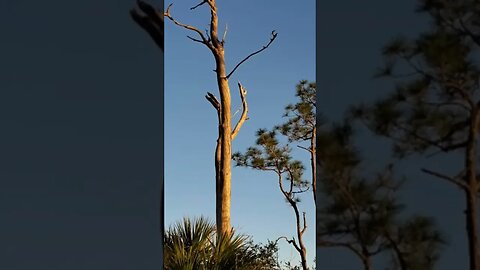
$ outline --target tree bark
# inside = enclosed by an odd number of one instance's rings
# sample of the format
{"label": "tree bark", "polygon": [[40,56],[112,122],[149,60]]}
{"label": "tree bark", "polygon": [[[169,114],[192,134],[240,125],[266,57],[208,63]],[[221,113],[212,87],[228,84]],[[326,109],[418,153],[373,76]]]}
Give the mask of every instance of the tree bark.
{"label": "tree bark", "polygon": [[230,217],[231,197],[231,146],[232,138],[231,134],[232,130],[231,119],[231,101],[230,90],[227,77],[223,45],[218,38],[218,18],[216,12],[216,4],[215,0],[210,0],[211,10],[211,14],[210,33],[216,65],[216,75],[220,96],[221,109],[220,114],[221,118],[219,139],[220,137],[220,159],[219,174],[217,186],[217,218],[219,215],[219,220],[217,220],[217,231],[222,234],[229,234],[231,231]]}

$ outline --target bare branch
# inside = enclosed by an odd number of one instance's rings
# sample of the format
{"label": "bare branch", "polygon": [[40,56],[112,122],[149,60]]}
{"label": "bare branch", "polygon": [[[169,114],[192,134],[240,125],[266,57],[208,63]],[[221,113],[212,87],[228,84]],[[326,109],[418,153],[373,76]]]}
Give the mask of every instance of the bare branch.
{"label": "bare branch", "polygon": [[330,247],[344,247],[349,249],[355,253],[355,254],[361,258],[365,257],[364,256],[360,251],[355,248],[354,243],[346,242],[333,242],[331,241],[319,240],[319,246]]}
{"label": "bare branch", "polygon": [[221,43],[222,43],[222,46],[225,42],[225,40],[227,33],[228,29],[228,25],[226,23],[225,28],[225,30],[223,35]]}
{"label": "bare branch", "polygon": [[232,132],[231,137],[232,135],[232,140],[236,137],[240,129],[246,120],[248,120],[247,114],[248,112],[248,107],[246,99],[246,96],[247,92],[243,87],[239,81],[238,84],[241,99],[242,103],[243,109],[241,116],[234,129]]}
{"label": "bare branch", "polygon": [[313,152],[311,148],[309,148],[299,145],[296,146],[299,148],[305,150],[311,153]]}
{"label": "bare branch", "polygon": [[[164,16],[171,20],[173,23],[188,30],[195,32],[200,36],[201,40],[193,40],[204,44],[209,48],[212,50],[213,50],[213,48],[211,44],[210,44],[208,40],[202,32],[197,28],[193,26],[181,23],[175,20],[170,14],[170,9],[173,4],[170,4],[167,8],[165,12],[164,11]],[[188,38],[192,39],[191,37]]]}
{"label": "bare branch", "polygon": [[466,183],[460,181],[456,178],[455,178],[436,172],[423,168],[420,170],[425,173],[448,181],[456,185],[462,189],[465,190],[469,188]]}
{"label": "bare branch", "polygon": [[207,91],[207,95],[205,97],[213,106],[217,111],[220,111],[221,107],[220,106],[220,102],[218,100],[212,93],[208,92]]}
{"label": "bare branch", "polygon": [[262,49],[255,51],[257,52],[252,53],[245,58],[237,64],[234,68],[226,77],[228,79],[235,71],[239,66],[251,57],[261,52],[269,47],[271,43],[275,40],[278,34],[277,34],[274,29],[271,34],[271,36],[270,40],[266,45],[262,47]]}
{"label": "bare branch", "polygon": [[303,193],[309,191],[310,187],[311,186],[307,186],[307,188],[305,189],[300,189],[297,191],[293,191],[290,193],[295,194]]}
{"label": "bare branch", "polygon": [[288,242],[288,243],[293,245],[297,251],[301,252],[301,250],[299,246],[298,246],[294,237],[291,238],[293,239],[288,239],[287,237],[283,236],[276,238],[275,244],[276,242],[277,244],[279,240],[284,239]]}
{"label": "bare branch", "polygon": [[300,233],[300,236],[302,236],[306,230],[307,229],[306,214],[307,213],[303,212],[303,228]]}
{"label": "bare branch", "polygon": [[190,10],[193,10],[200,6],[202,6],[204,4],[208,3],[208,0],[205,0],[195,6],[190,8]]}
{"label": "bare branch", "polygon": [[188,35],[187,34],[187,38],[191,39],[190,40],[204,44],[204,42],[203,41],[192,37]]}

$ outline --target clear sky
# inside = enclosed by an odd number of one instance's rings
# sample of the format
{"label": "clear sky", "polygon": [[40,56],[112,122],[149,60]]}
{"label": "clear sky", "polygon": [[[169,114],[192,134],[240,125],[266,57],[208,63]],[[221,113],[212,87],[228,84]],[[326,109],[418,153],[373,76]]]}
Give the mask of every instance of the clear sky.
{"label": "clear sky", "polygon": [[[318,59],[317,66],[317,80],[320,91],[318,102],[320,111],[333,120],[340,120],[348,105],[375,100],[393,88],[390,80],[376,80],[372,78],[374,73],[381,62],[381,49],[385,43],[400,34],[409,37],[414,37],[422,31],[428,28],[429,18],[424,15],[414,14],[417,0],[395,1],[374,0],[365,2],[351,0],[342,1],[321,1],[318,5],[318,30],[319,40],[317,44]],[[406,177],[408,182],[401,194],[401,199],[408,207],[407,214],[416,213],[434,216],[440,228],[445,234],[449,243],[442,255],[436,270],[467,269],[468,260],[464,217],[463,213],[464,205],[463,194],[453,185],[420,173],[421,166],[454,174],[458,173],[461,163],[461,156],[456,154],[442,159],[440,154],[437,158],[424,159],[416,156],[397,164],[397,173]],[[389,159],[390,145],[387,140],[372,136],[366,129],[359,129],[357,144],[363,152],[367,168],[382,167]],[[360,261],[348,251],[340,249],[320,249],[318,255],[319,269],[357,269]],[[379,259],[375,267],[381,269],[385,265],[383,259]]]}
{"label": "clear sky", "polygon": [[[294,4],[290,2],[269,0],[261,1],[246,0],[242,1],[218,1],[219,27],[222,31],[228,25],[225,49],[228,70],[250,53],[260,48],[268,42],[272,30],[278,31],[278,37],[268,49],[252,58],[241,66],[230,79],[232,98],[232,111],[236,111],[240,103],[236,82],[240,81],[248,92],[249,118],[233,143],[233,151],[244,151],[255,142],[255,130],[262,128],[270,128],[283,121],[282,116],[286,105],[295,101],[295,86],[302,79],[315,81],[315,1],[301,1]],[[165,207],[165,222],[166,226],[186,216],[192,217],[202,215],[209,217],[214,221],[215,213],[214,161],[213,157],[217,132],[217,113],[204,97],[208,90],[218,96],[215,76],[213,56],[205,46],[191,41],[186,37],[189,32],[166,21],[165,32]],[[255,242],[264,242],[268,239],[273,240],[282,235],[292,237],[295,233],[293,210],[287,204],[279,191],[274,174],[233,167],[232,175],[232,224],[238,231],[253,235]],[[181,22],[194,25],[203,30],[208,27],[209,13],[207,6],[192,11],[188,9],[199,1],[176,1],[171,9],[171,15]],[[307,193],[300,207],[307,212],[309,227],[304,237],[308,248],[309,264],[313,265],[314,251],[315,210],[311,193]],[[297,259],[296,251],[287,244],[281,243],[281,259]],[[294,156],[308,163],[308,154],[296,151]]]}

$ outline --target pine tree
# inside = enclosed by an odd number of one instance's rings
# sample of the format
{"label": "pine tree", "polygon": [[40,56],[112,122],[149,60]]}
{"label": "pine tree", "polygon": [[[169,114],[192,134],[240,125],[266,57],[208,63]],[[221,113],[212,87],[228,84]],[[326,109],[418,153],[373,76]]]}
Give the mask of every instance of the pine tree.
{"label": "pine tree", "polygon": [[288,120],[284,123],[274,128],[287,137],[289,142],[299,142],[308,141],[308,148],[298,144],[298,147],[308,152],[310,156],[311,176],[312,180],[311,183],[314,200],[316,203],[316,131],[316,83],[303,80],[296,86],[296,97],[300,100],[294,104],[290,104],[285,107],[285,112],[284,116]]}
{"label": "pine tree", "polygon": [[299,194],[308,190],[308,182],[303,179],[304,167],[300,161],[292,159],[290,154],[291,150],[289,146],[281,145],[277,138],[277,134],[274,130],[269,132],[265,129],[259,129],[257,135],[256,146],[249,147],[245,154],[236,153],[232,156],[237,166],[249,167],[258,170],[271,172],[276,176],[279,189],[283,196],[293,210],[296,224],[296,237],[289,238],[284,236],[277,240],[284,239],[289,243],[292,244],[298,253],[301,259],[302,269],[307,270],[307,250],[304,244],[303,236],[307,228],[306,217],[306,212],[301,213],[298,205],[300,201]]}
{"label": "pine tree", "polygon": [[353,131],[350,123],[346,122],[340,125],[332,125],[319,130],[317,145],[321,151],[319,162],[319,193],[321,198],[317,212],[317,246],[324,247],[342,247],[351,251],[361,260],[364,270],[373,270],[373,257],[386,252],[390,253],[392,257],[392,264],[399,267],[393,269],[409,270],[418,269],[428,270],[432,268],[438,257],[438,253],[443,242],[431,219],[422,216],[414,217],[402,221],[399,216],[404,206],[398,202],[396,195],[403,182],[395,179],[393,165],[389,165],[379,173],[370,175],[365,172],[360,154],[355,148],[352,141]]}
{"label": "pine tree", "polygon": [[422,168],[423,172],[452,183],[463,191],[465,198],[465,218],[470,264],[470,270],[480,270],[480,249],[478,241],[477,196],[479,185],[477,178],[477,142],[480,113],[479,84],[478,80],[480,73],[475,59],[480,45],[480,3],[472,0],[447,1],[442,0],[421,0],[418,11],[429,15],[434,20],[431,29],[412,40],[400,37],[387,44],[384,49],[385,65],[379,71],[378,76],[391,78],[396,82],[395,92],[371,105],[363,105],[353,109],[352,114],[362,120],[371,129],[378,134],[392,139],[395,153],[400,157],[415,153],[425,154],[429,151],[436,150],[435,154],[439,153],[448,154],[454,151],[464,153],[463,166],[459,170],[457,175],[448,175],[443,172]]}

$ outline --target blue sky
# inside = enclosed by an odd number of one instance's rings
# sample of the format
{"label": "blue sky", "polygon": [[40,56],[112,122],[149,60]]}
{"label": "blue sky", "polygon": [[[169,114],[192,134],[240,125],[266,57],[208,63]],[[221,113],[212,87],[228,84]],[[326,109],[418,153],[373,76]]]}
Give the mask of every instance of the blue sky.
{"label": "blue sky", "polygon": [[[233,151],[244,151],[255,142],[255,130],[262,128],[270,128],[283,121],[282,116],[286,105],[295,101],[295,85],[302,79],[315,81],[315,1],[302,1],[293,5],[286,1],[219,1],[219,29],[223,30],[226,23],[228,27],[225,49],[227,69],[231,70],[236,63],[268,42],[272,30],[278,31],[278,37],[268,49],[243,64],[230,79],[232,98],[232,112],[239,108],[240,102],[236,82],[240,81],[248,92],[249,117],[233,144]],[[186,216],[190,217],[204,215],[214,220],[215,213],[214,174],[213,158],[217,128],[216,112],[204,97],[208,90],[218,96],[215,75],[212,71],[214,67],[213,57],[205,46],[191,41],[185,37],[189,32],[173,25],[170,21],[166,21],[165,32],[165,222],[166,226]],[[232,171],[232,225],[241,232],[253,235],[255,241],[264,242],[268,239],[275,239],[282,235],[293,236],[295,231],[293,211],[285,202],[277,186],[275,176],[269,173],[234,167]],[[193,11],[189,9],[198,1],[176,1],[171,9],[171,15],[179,21],[204,29],[208,28],[209,14],[206,6]],[[314,261],[314,207],[312,195],[307,193],[300,207],[307,212],[309,228],[304,236],[309,253],[309,265]],[[282,242],[280,256],[286,260],[298,258],[293,248]],[[294,156],[308,164],[308,153],[295,150]]]}

